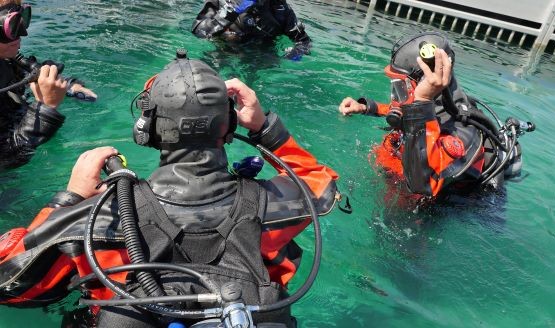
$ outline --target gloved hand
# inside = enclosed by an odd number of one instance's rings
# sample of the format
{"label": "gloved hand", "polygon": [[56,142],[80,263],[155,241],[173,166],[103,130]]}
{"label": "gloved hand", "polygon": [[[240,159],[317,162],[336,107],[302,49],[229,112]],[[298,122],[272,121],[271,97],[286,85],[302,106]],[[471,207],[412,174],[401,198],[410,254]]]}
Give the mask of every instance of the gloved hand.
{"label": "gloved hand", "polygon": [[66,96],[70,97],[74,97],[80,100],[92,102],[96,101],[97,95],[91,90],[85,87],[83,82],[74,78],[65,78],[68,82],[68,88],[67,86]]}
{"label": "gloved hand", "polygon": [[241,14],[245,12],[255,4],[256,4],[257,0],[242,0],[242,2],[235,8],[235,12],[238,14]]}
{"label": "gloved hand", "polygon": [[311,53],[310,52],[310,45],[309,45],[302,43],[296,43],[294,47],[290,47],[285,49],[285,52],[284,57],[293,61],[300,61],[303,55]]}

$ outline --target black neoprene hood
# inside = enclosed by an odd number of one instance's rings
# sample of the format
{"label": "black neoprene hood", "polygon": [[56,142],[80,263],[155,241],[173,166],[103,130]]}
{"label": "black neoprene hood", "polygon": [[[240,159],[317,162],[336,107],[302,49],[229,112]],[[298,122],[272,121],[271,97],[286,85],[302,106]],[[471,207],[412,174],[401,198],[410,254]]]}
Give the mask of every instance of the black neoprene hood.
{"label": "black neoprene hood", "polygon": [[201,61],[184,58],[171,61],[156,78],[150,91],[151,108],[155,108],[155,126],[156,142],[163,147],[170,144],[172,148],[194,144],[212,143],[226,135],[229,127],[229,103],[226,85],[214,70]]}
{"label": "black neoprene hood", "polygon": [[399,73],[406,74],[417,82],[423,74],[416,60],[419,55],[420,48],[423,43],[435,44],[439,48],[444,49],[454,65],[455,59],[455,54],[451,47],[447,38],[442,34],[435,32],[426,32],[407,37],[396,42],[391,51],[391,60],[390,64],[392,70]]}

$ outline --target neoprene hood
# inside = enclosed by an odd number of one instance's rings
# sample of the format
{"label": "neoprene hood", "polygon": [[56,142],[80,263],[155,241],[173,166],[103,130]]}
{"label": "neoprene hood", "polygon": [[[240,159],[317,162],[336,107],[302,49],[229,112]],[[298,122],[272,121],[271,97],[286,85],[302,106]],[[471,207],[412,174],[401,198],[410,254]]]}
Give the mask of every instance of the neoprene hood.
{"label": "neoprene hood", "polygon": [[189,60],[184,52],[178,54],[177,58],[166,66],[163,71],[159,73],[153,83],[149,94],[150,108],[154,109],[154,122],[155,132],[153,145],[157,148],[171,150],[193,146],[214,146],[218,140],[233,132],[234,128],[230,129],[230,115],[234,114],[234,110],[230,106],[228,98],[226,85],[216,72],[206,64],[197,60]]}

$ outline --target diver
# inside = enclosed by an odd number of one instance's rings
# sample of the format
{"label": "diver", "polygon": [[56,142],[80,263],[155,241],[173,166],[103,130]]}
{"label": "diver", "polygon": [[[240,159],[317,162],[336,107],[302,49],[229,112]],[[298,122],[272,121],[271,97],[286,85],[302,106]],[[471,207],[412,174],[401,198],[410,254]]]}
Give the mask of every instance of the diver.
{"label": "diver", "polygon": [[[26,58],[19,54],[21,37],[26,36],[31,18],[31,6],[16,0],[0,0],[0,158],[0,168],[8,168],[20,166],[28,162],[38,146],[48,141],[63,124],[65,117],[56,110],[66,96],[73,96],[83,100],[94,101],[97,97],[92,91],[84,87],[84,83],[72,77],[64,79],[59,74],[64,65],[48,61],[39,64],[34,57]],[[31,105],[27,102],[25,94],[27,85],[29,81],[35,100]]]}
{"label": "diver", "polygon": [[[492,109],[478,100],[467,95],[459,85],[454,75],[455,54],[445,36],[434,32],[425,32],[400,40],[393,46],[390,64],[385,69],[385,73],[391,80],[391,104],[380,104],[369,98],[344,98],[338,109],[343,115],[360,114],[375,116],[384,116],[391,129],[380,146],[374,149],[376,164],[396,179],[405,181],[410,193],[427,197],[437,198],[452,193],[467,193],[478,188],[499,190],[506,179],[520,175],[521,167],[521,148],[516,138],[528,131],[536,129],[532,123],[510,118],[503,123]],[[493,120],[477,107],[478,103],[486,108]]]}
{"label": "diver", "polygon": [[[100,178],[102,166],[119,153],[111,147],[96,148],[81,155],[75,164],[66,190],[56,194],[46,208],[42,209],[28,228],[14,228],[0,238],[0,303],[18,306],[45,305],[67,296],[69,282],[89,274],[96,266],[86,262],[88,247],[93,247],[98,266],[104,269],[132,262],[140,255],[148,262],[189,263],[220,285],[230,280],[239,284],[246,304],[265,304],[275,302],[286,296],[286,288],[300,264],[302,249],[292,240],[311,223],[302,191],[313,200],[318,213],[323,216],[333,209],[338,195],[335,181],[339,177],[333,170],[317,162],[316,158],[297,144],[277,115],[271,112],[264,114],[254,91],[237,79],[224,81],[204,62],[187,58],[186,52],[178,50],[177,57],[146,83],[135,104],[142,112],[133,129],[134,142],[160,151],[160,163],[148,180],[137,180],[133,172],[123,168],[111,174],[105,182],[117,180],[117,197],[106,193]],[[231,143],[237,124],[249,130],[247,140],[266,147],[274,158],[269,161],[278,171],[278,175],[268,180],[253,179],[261,165],[260,160],[241,162],[230,173],[224,143]],[[150,272],[131,274],[120,273],[109,276],[117,285],[125,284],[136,295],[181,295],[199,292],[199,287],[173,273],[155,278],[148,288],[142,286],[141,277]],[[113,306],[102,308],[95,318],[98,327],[139,327],[168,326],[168,318],[137,308]],[[273,322],[282,324],[270,327],[295,327],[289,306],[279,311],[253,315],[255,322]],[[115,294],[96,280],[80,285],[85,296],[92,300],[110,300]],[[276,162],[282,161],[292,166],[299,179],[297,185]],[[134,244],[128,245],[126,234],[129,225],[137,224],[139,231]],[[127,178],[135,184],[126,191],[119,187]],[[134,195],[134,206],[122,204],[130,195]],[[134,213],[139,218],[129,224],[128,217]],[[135,250],[141,246],[145,253]]]}
{"label": "diver", "polygon": [[206,0],[203,7],[192,26],[192,33],[199,38],[210,38],[217,37],[229,43],[238,42],[245,42],[255,40],[272,40],[281,35],[286,35],[295,45],[285,50],[285,57],[292,60],[300,60],[302,56],[310,53],[311,40],[306,32],[303,24],[299,22],[293,10],[285,0]]}

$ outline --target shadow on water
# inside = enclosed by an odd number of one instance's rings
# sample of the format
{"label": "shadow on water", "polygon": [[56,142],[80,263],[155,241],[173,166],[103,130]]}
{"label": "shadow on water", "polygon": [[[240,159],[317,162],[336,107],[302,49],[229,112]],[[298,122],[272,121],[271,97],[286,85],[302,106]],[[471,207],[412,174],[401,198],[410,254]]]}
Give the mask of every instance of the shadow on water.
{"label": "shadow on water", "polygon": [[221,71],[224,69],[231,69],[231,71],[225,71],[226,78],[232,78],[236,77],[242,80],[246,84],[250,86],[254,85],[259,76],[261,71],[279,66],[282,59],[278,55],[275,46],[276,42],[269,40],[260,40],[242,43],[227,43],[220,40],[212,40],[216,49],[204,51],[199,59],[207,63],[217,71]]}
{"label": "shadow on water", "polygon": [[482,189],[466,193],[452,193],[433,200],[419,197],[409,193],[403,181],[396,181],[390,177],[386,177],[384,181],[375,184],[379,186],[377,192],[384,197],[378,199],[369,219],[366,219],[368,225],[376,231],[376,241],[382,249],[393,249],[395,256],[410,259],[418,259],[424,257],[430,244],[438,244],[442,242],[441,232],[453,219],[457,224],[468,225],[479,225],[495,233],[502,232],[507,220],[505,209],[507,195],[505,187],[495,191]]}
{"label": "shadow on water", "polygon": [[[19,177],[19,175],[13,171],[0,171],[1,175],[0,176],[0,231],[5,231],[11,227],[11,222],[6,218],[13,215],[17,216],[13,208],[15,203],[19,201],[23,193],[21,189],[14,185],[13,181],[16,181]],[[7,223],[3,223],[5,219]]]}

